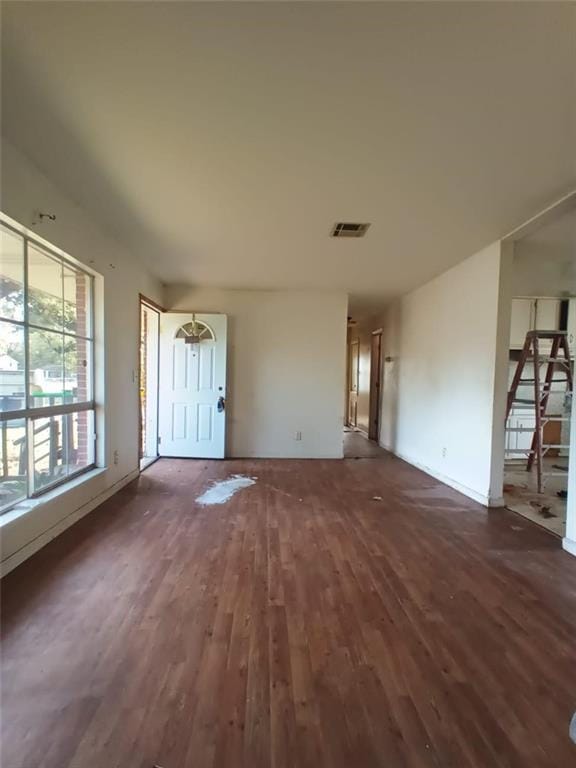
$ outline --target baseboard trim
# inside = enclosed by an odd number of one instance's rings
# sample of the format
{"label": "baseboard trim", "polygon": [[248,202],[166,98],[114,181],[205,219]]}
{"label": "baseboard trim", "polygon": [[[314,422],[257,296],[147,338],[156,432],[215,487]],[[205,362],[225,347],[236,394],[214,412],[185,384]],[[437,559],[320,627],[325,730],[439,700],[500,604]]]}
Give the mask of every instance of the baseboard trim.
{"label": "baseboard trim", "polygon": [[562,540],[562,546],[565,551],[572,555],[576,557],[576,541],[565,537]]}
{"label": "baseboard trim", "polygon": [[126,485],[138,477],[140,473],[140,469],[135,469],[108,488],[65,517],[53,526],[29,542],[0,563],[0,579],[6,575],[23,562],[29,558],[51,541],[120,490]]}
{"label": "baseboard trim", "polygon": [[433,469],[415,460],[411,457],[394,450],[382,443],[379,443],[381,447],[388,451],[402,460],[411,465],[424,472],[430,476],[486,507],[504,507],[504,497],[492,497],[484,495]]}

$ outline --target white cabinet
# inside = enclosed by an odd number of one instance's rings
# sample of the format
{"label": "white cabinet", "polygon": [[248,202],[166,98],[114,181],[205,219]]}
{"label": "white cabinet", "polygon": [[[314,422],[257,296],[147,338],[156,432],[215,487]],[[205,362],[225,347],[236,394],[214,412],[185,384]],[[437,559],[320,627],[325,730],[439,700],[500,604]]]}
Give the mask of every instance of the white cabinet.
{"label": "white cabinet", "polygon": [[537,299],[535,302],[535,320],[534,329],[539,330],[557,330],[559,326],[561,299]]}
{"label": "white cabinet", "polygon": [[[510,339],[510,349],[521,349],[525,341],[526,333],[531,330],[557,330],[560,326],[560,320],[562,299],[556,298],[513,298],[512,305]],[[570,298],[569,302],[568,323],[567,328],[569,344],[573,356],[576,351],[576,298]],[[542,352],[548,352],[551,346],[551,340],[540,340],[540,348]]]}
{"label": "white cabinet", "polygon": [[[530,450],[535,428],[535,412],[527,409],[513,409],[511,411],[507,424],[505,450],[506,448],[506,461],[517,460],[526,461]],[[525,453],[520,453],[520,451],[525,451]]]}

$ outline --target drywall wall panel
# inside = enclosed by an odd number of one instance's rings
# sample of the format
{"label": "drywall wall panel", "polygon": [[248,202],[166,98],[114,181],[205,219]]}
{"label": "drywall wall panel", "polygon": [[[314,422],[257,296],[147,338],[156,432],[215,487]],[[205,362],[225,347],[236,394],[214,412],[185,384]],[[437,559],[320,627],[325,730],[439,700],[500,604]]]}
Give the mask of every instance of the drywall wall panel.
{"label": "drywall wall panel", "polygon": [[[384,367],[381,430],[381,445],[484,503],[497,503],[492,475],[492,439],[496,374],[497,337],[503,333],[498,326],[501,271],[501,245],[496,243],[476,254],[430,282],[393,303],[386,311],[384,331]],[[509,334],[509,315],[505,336]]]}
{"label": "drywall wall panel", "polygon": [[345,366],[347,303],[347,294],[316,291],[268,291],[192,289],[185,286],[168,286],[165,295],[166,308],[175,311],[220,312],[228,315],[229,325],[227,416],[227,455],[235,457],[342,458],[343,396],[345,385]]}

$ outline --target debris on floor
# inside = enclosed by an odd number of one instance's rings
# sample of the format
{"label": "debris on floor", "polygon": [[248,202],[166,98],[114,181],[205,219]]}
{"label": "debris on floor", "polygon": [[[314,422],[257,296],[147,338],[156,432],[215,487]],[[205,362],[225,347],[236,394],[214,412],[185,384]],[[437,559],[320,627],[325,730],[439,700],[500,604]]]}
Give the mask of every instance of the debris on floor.
{"label": "debris on floor", "polygon": [[255,484],[256,482],[253,478],[242,475],[233,475],[225,480],[216,482],[207,490],[196,499],[197,503],[203,506],[224,504],[232,498],[232,496],[240,490]]}
{"label": "debris on floor", "polygon": [[537,501],[530,501],[530,506],[532,506],[538,513],[540,515],[546,519],[552,518],[557,516],[551,512],[551,506],[547,504],[543,504]]}
{"label": "debris on floor", "polygon": [[543,518],[548,519],[556,517],[556,515],[555,514],[551,512],[551,510],[550,506],[541,506],[539,510],[539,513]]}
{"label": "debris on floor", "polygon": [[509,509],[542,526],[559,536],[565,536],[566,518],[566,477],[558,473],[558,468],[554,466],[560,463],[557,457],[547,457],[544,462],[545,472],[550,473],[546,478],[542,493],[538,493],[537,486],[537,479],[535,470],[527,471],[524,465],[515,466],[511,465],[506,467],[504,490],[505,504]]}
{"label": "debris on floor", "polygon": [[384,497],[376,495],[376,496],[371,497],[376,501],[382,501]]}

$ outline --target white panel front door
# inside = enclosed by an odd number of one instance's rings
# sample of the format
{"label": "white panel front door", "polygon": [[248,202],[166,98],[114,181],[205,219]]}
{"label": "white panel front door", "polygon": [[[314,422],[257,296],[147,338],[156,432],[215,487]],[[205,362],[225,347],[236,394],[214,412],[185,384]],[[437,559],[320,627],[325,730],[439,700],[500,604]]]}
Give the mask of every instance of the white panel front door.
{"label": "white panel front door", "polygon": [[166,313],[161,316],[160,351],[159,422],[159,456],[206,458],[224,458],[225,449],[226,346],[227,316],[219,314],[196,314],[196,322],[206,325],[209,330],[198,344],[189,344],[182,338],[177,338],[178,331],[192,321],[191,313]]}

